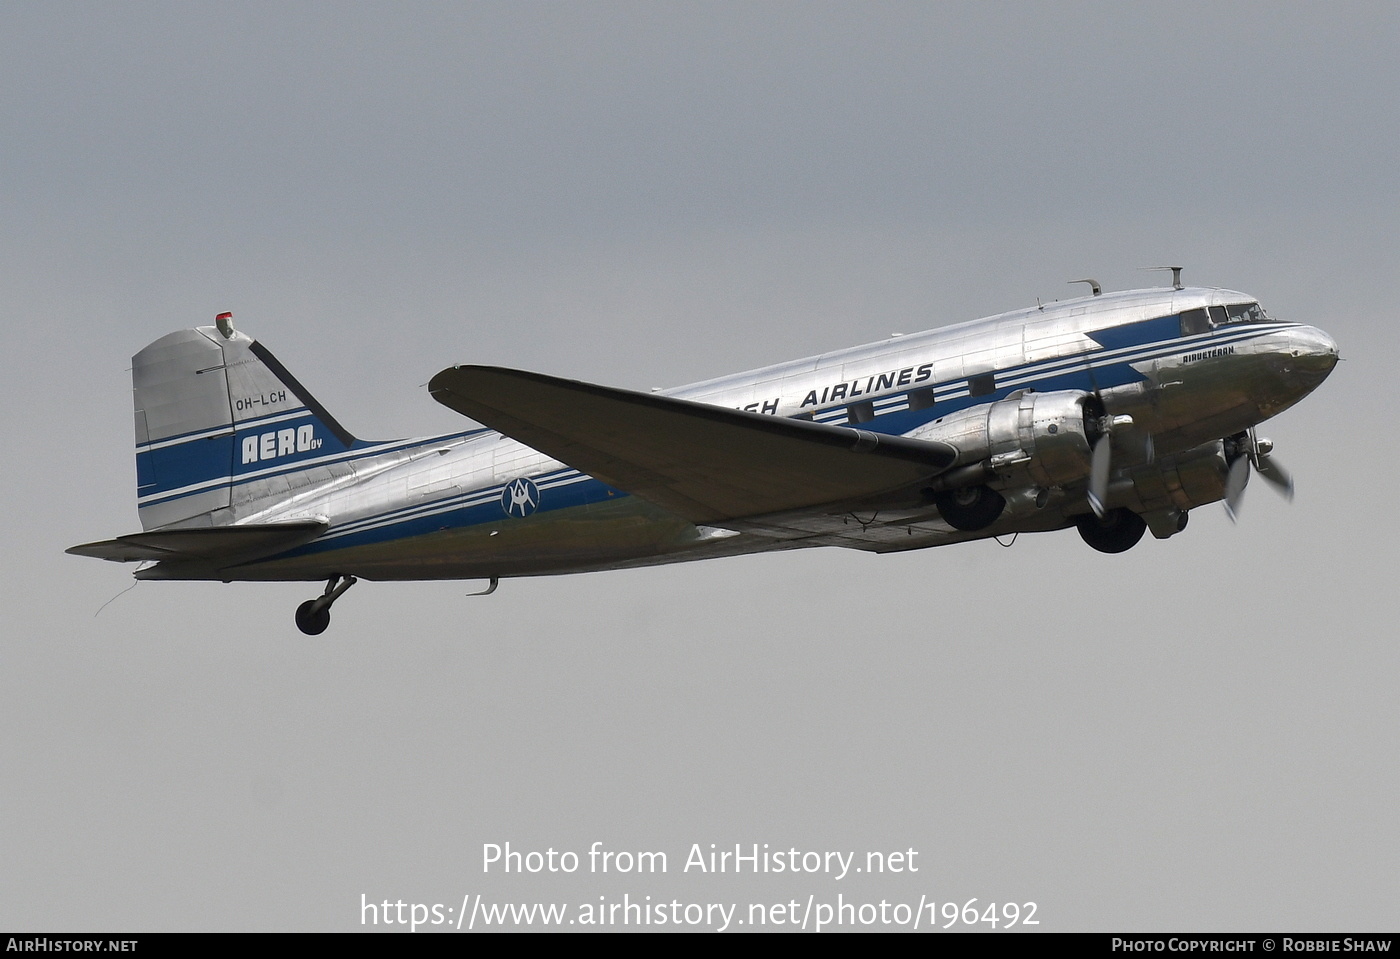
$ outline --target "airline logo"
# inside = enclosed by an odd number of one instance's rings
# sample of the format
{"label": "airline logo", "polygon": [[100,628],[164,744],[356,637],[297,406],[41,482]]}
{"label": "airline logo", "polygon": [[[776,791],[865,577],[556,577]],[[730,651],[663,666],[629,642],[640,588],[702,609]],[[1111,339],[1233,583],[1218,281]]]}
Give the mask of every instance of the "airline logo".
{"label": "airline logo", "polygon": [[314,451],[322,446],[322,439],[316,436],[313,424],[306,424],[296,428],[285,428],[243,437],[241,443],[241,461],[244,465],[278,459],[298,453]]}
{"label": "airline logo", "polygon": [[531,514],[538,508],[540,500],[540,491],[534,482],[527,478],[519,478],[507,485],[501,495],[501,507],[508,516],[522,518]]}

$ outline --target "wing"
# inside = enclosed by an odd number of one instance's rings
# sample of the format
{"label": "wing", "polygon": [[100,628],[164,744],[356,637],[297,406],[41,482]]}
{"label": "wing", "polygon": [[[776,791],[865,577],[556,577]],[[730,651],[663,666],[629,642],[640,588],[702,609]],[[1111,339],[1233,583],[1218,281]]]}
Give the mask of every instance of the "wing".
{"label": "wing", "polygon": [[114,540],[79,545],[67,549],[67,553],[121,562],[176,560],[222,561],[226,563],[244,562],[281,552],[312,540],[328,527],[321,519],[282,523],[220,527],[203,527],[150,531],[122,536]]}
{"label": "wing", "polygon": [[730,409],[497,367],[459,366],[438,372],[428,386],[435,400],[558,460],[699,524],[790,510],[857,502],[923,482],[952,465],[958,452],[949,445]]}

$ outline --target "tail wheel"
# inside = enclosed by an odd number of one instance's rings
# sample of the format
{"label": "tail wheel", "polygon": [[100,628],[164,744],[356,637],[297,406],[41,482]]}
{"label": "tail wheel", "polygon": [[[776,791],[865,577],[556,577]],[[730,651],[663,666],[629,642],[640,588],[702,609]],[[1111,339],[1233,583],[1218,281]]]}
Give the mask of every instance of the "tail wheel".
{"label": "tail wheel", "polygon": [[295,620],[297,627],[306,635],[318,635],[322,633],[328,628],[330,621],[330,610],[328,606],[317,609],[317,600],[307,600],[296,609]]}
{"label": "tail wheel", "polygon": [[333,574],[329,577],[322,596],[302,603],[296,610],[295,621],[298,628],[306,635],[318,635],[326,630],[330,621],[330,608],[335,601],[358,581],[354,575]]}
{"label": "tail wheel", "polygon": [[972,486],[940,491],[934,495],[934,501],[944,520],[955,529],[966,531],[976,531],[991,525],[1001,514],[1007,502],[999,493],[985,486]]}
{"label": "tail wheel", "polygon": [[1142,537],[1147,527],[1145,520],[1138,514],[1126,508],[1116,508],[1108,511],[1101,518],[1093,514],[1085,514],[1077,519],[1077,528],[1082,538],[1088,545],[1101,552],[1108,553],[1121,553],[1133,547]]}

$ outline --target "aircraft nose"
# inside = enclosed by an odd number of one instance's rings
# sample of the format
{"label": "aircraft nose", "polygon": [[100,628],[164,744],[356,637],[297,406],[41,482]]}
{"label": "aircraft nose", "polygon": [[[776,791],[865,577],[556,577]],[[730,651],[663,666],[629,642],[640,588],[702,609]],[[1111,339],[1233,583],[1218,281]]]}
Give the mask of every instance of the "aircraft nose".
{"label": "aircraft nose", "polygon": [[1335,340],[1325,332],[1313,327],[1300,327],[1289,331],[1291,360],[1289,364],[1294,371],[1314,378],[1315,383],[1320,383],[1332,370],[1339,360],[1338,346]]}

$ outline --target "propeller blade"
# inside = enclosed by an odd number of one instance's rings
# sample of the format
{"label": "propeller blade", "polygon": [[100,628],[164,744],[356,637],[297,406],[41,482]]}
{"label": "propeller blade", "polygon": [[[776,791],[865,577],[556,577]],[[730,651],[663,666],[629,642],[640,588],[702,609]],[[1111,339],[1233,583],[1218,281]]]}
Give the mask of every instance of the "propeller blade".
{"label": "propeller blade", "polygon": [[1291,502],[1294,491],[1294,485],[1290,475],[1275,461],[1267,455],[1258,455],[1255,466],[1259,474],[1268,482],[1278,489],[1285,499]]}
{"label": "propeller blade", "polygon": [[1105,432],[1094,444],[1091,463],[1091,473],[1088,494],[1089,503],[1096,516],[1103,520],[1106,514],[1106,498],[1111,468],[1111,437]]}
{"label": "propeller blade", "polygon": [[1249,456],[1241,455],[1236,457],[1230,466],[1226,484],[1225,508],[1232,522],[1237,521],[1239,508],[1245,488],[1248,482],[1250,470]]}

